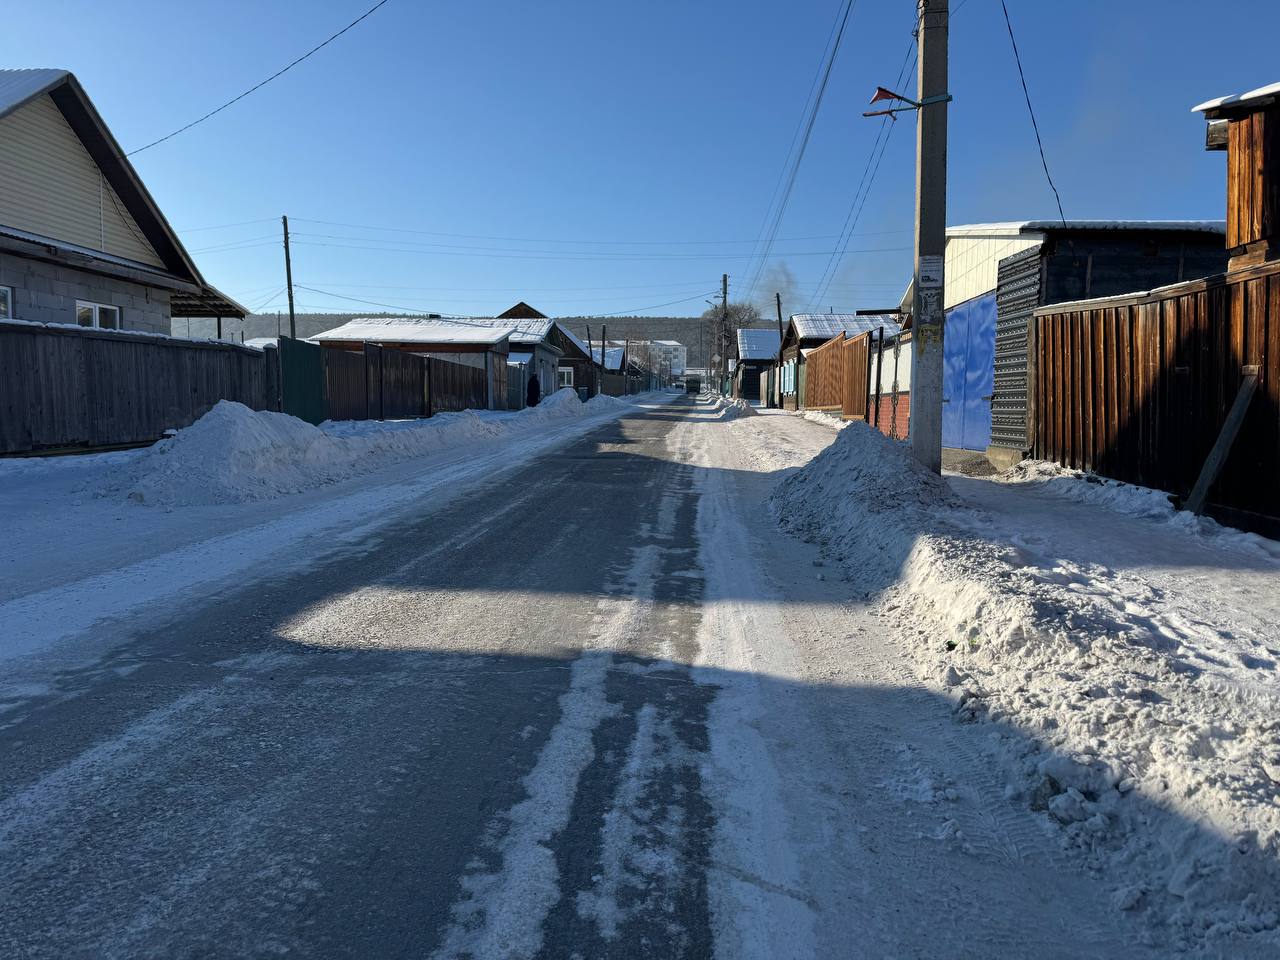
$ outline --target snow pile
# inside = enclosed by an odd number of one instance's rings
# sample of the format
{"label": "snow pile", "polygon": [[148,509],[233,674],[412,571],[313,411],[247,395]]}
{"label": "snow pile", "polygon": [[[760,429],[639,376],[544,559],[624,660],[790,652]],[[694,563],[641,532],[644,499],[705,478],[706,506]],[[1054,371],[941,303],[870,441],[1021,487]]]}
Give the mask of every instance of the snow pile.
{"label": "snow pile", "polygon": [[[1028,804],[1061,830],[1062,841],[1110,883],[1114,903],[1179,945],[1242,943],[1280,949],[1280,629],[1268,609],[1280,594],[1280,566],[1253,550],[1225,556],[1241,569],[1223,569],[1223,550],[1168,524],[1134,517],[1160,514],[1151,491],[1117,490],[1029,468],[1041,481],[1101,491],[1106,506],[1063,503],[1031,521],[1016,517],[1005,521],[961,503],[945,482],[919,468],[904,445],[856,422],[838,436],[829,449],[777,486],[773,504],[782,523],[842,561],[849,579],[880,601],[880,614],[900,627],[906,652],[927,684],[953,698],[959,720],[989,724],[995,764],[1003,765],[1010,801]],[[1125,569],[1135,564],[1121,550],[1137,539],[1152,550],[1203,555],[1195,577],[1174,570],[1162,578]],[[1083,557],[1054,543],[1078,532],[1084,526],[1096,549]],[[1253,593],[1225,591],[1247,574]],[[1141,524],[1139,531],[1111,532],[1121,524]],[[1051,528],[1055,509],[1064,530]]]}
{"label": "snow pile", "polygon": [[717,419],[724,421],[734,420],[741,417],[758,415],[756,409],[747,401],[739,398],[733,399],[721,396],[716,396],[709,401],[712,410],[718,415]]}
{"label": "snow pile", "polygon": [[364,474],[386,465],[463,444],[527,431],[541,425],[606,412],[582,404],[572,390],[565,388],[544,399],[538,406],[509,414],[468,411],[440,414],[425,420],[380,422],[366,421],[329,422],[317,427],[283,413],[256,411],[236,402],[221,401],[191,426],[158,443],[120,468],[107,484],[108,491],[138,502],[177,505],[242,502],[265,500]]}
{"label": "snow pile", "polygon": [[632,406],[627,401],[617,397],[600,393],[590,398],[586,403],[587,408],[592,411],[602,411],[611,409],[616,410],[620,410]]}
{"label": "snow pile", "polygon": [[835,559],[857,565],[863,578],[873,571],[889,582],[897,575],[916,538],[933,524],[938,512],[959,504],[944,480],[921,467],[905,442],[890,440],[866,424],[854,421],[839,433],[835,440],[807,465],[784,479],[773,493],[772,504],[779,521],[802,538],[823,544]]}
{"label": "snow pile", "polygon": [[853,421],[847,421],[840,417],[824,411],[810,410],[804,410],[795,414],[805,419],[841,431]]}

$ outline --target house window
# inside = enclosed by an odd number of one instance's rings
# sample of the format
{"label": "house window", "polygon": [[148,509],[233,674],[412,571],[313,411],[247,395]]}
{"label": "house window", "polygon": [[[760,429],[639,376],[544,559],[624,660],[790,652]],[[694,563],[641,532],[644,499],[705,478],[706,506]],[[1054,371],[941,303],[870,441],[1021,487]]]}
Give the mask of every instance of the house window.
{"label": "house window", "polygon": [[76,321],[80,326],[107,329],[121,329],[121,321],[120,307],[84,301],[76,301]]}
{"label": "house window", "polygon": [[0,319],[11,319],[14,317],[13,308],[13,287],[0,286]]}
{"label": "house window", "polygon": [[560,367],[558,370],[558,387],[562,388],[567,387],[571,388],[574,386],[573,379],[573,369],[570,367]]}

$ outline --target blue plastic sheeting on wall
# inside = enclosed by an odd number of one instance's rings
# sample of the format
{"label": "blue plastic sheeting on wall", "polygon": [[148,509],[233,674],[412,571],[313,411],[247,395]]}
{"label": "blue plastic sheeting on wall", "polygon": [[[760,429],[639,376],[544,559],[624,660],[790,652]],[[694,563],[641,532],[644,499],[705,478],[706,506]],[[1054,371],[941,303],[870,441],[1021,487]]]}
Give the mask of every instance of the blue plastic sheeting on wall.
{"label": "blue plastic sheeting on wall", "polygon": [[944,344],[943,407],[942,419],[943,443],[945,447],[985,451],[991,436],[991,398],[993,390],[996,310],[996,294],[992,292],[955,307],[947,313]]}

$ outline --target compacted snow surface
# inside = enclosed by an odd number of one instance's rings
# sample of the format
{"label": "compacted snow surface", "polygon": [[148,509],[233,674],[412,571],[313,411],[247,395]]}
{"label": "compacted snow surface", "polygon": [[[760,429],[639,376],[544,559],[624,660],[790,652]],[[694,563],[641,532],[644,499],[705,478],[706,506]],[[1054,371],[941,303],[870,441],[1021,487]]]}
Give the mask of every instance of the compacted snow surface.
{"label": "compacted snow surface", "polygon": [[1280,944],[1280,574],[1273,543],[1175,513],[1159,492],[1095,481],[1044,464],[1026,464],[997,481],[934,477],[916,463],[907,446],[856,422],[839,433],[829,448],[779,484],[772,501],[780,522],[842,563],[854,588],[877,601],[885,621],[893,623],[923,679],[953,698],[957,719],[990,725],[994,760],[1004,768],[1008,794],[1059,827],[1062,841],[1110,887],[1113,905],[1155,928],[1173,929],[1174,944]]}

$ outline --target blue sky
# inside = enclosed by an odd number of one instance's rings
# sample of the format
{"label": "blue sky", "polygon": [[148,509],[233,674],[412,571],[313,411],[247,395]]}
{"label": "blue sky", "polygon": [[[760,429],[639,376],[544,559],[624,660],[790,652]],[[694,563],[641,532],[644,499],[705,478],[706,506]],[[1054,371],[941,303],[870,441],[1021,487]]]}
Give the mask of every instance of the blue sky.
{"label": "blue sky", "polygon": [[[738,296],[751,280],[751,255],[836,14],[838,0],[701,0],[494,2],[391,0],[365,22],[286,75],[205,123],[134,158],[140,173],[210,281],[250,307],[284,308],[278,215],[288,213],[295,236],[294,279],[301,310],[377,310],[356,300],[448,313],[491,313],[523,298],[551,314],[698,313],[726,271]],[[1203,122],[1188,109],[1204,99],[1273,82],[1280,6],[1272,0],[1079,0],[1071,4],[1008,0],[1053,174],[1069,218],[1221,218],[1224,207],[1224,154],[1203,152]],[[75,72],[127,150],[169,133],[273,72],[363,12],[373,0],[52,2],[7,10],[12,65],[65,67]],[[820,304],[814,301],[880,124],[860,116],[875,85],[893,83],[909,50],[915,0],[858,0],[840,55],[760,293],[769,295],[789,270],[785,310],[873,308],[895,302],[910,272],[914,123],[898,121],[853,237]],[[998,0],[952,0],[949,223],[1053,216]]]}

